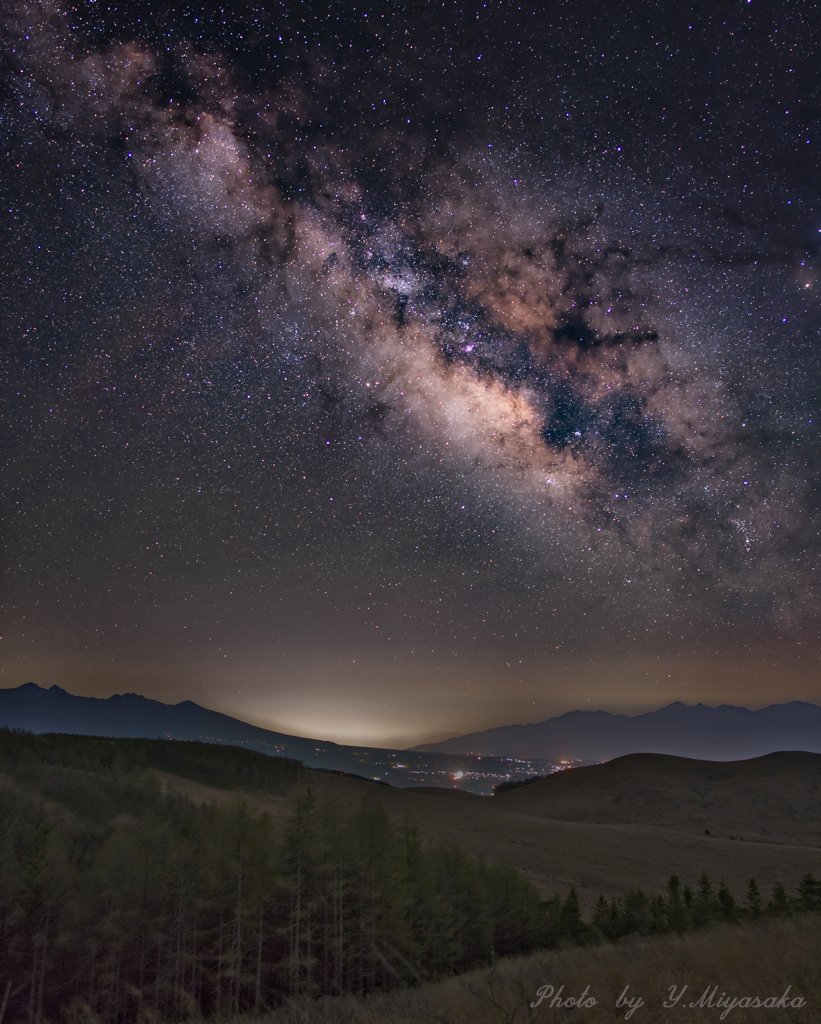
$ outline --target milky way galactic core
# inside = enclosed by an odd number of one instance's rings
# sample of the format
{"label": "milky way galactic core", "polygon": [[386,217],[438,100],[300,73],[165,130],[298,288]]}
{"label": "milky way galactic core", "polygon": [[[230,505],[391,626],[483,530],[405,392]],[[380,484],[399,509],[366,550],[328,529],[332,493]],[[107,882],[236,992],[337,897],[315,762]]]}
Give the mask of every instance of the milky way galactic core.
{"label": "milky way galactic core", "polygon": [[819,256],[817,12],[808,5],[728,3],[673,12],[647,4],[516,8],[496,3],[354,7],[299,3],[155,8],[148,4],[12,4],[3,24],[2,116],[3,152],[4,602],[0,686],[33,679],[103,696],[127,687],[164,699],[189,697],[269,726],[338,739],[410,742],[580,707],[647,708],[674,699],[757,704],[819,697]]}

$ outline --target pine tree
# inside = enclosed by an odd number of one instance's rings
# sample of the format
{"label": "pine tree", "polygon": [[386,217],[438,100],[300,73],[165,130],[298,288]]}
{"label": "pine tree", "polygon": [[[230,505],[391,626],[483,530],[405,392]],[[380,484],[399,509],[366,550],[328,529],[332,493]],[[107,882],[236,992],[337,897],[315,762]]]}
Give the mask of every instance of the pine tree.
{"label": "pine tree", "polygon": [[626,935],[635,933],[646,934],[651,930],[651,918],[649,902],[645,894],[641,888],[635,887],[630,889],[621,902],[621,910],[619,926],[620,935]]}
{"label": "pine tree", "polygon": [[650,900],[649,907],[649,931],[653,934],[664,934],[670,930],[670,925],[668,915],[668,904],[664,897],[660,895],[656,895]]}
{"label": "pine tree", "polygon": [[681,886],[679,876],[672,874],[667,884],[667,893],[666,910],[669,926],[673,931],[680,932],[685,930],[687,923],[685,909],[681,893]]}
{"label": "pine tree", "polygon": [[600,895],[597,902],[593,917],[592,924],[604,938],[613,941],[620,936],[619,919],[619,908],[618,903],[615,899],[609,902],[605,899],[604,895]]}
{"label": "pine tree", "polygon": [[714,892],[712,883],[705,870],[699,878],[697,891],[692,901],[691,919],[694,927],[706,927],[715,917],[718,910],[717,898]]}
{"label": "pine tree", "polygon": [[754,878],[750,878],[748,885],[746,899],[744,907],[744,911],[749,918],[753,920],[758,920],[761,916],[763,912],[763,905],[760,894],[759,888]]}
{"label": "pine tree", "polygon": [[287,929],[289,949],[287,963],[289,993],[293,998],[310,990],[312,964],[312,913],[315,909],[316,860],[319,848],[316,830],[316,797],[310,789],[294,803],[286,829],[283,845],[283,863],[288,905],[288,918]]}
{"label": "pine tree", "polygon": [[739,914],[737,904],[726,883],[722,880],[719,885],[717,897],[717,903],[720,915],[726,922],[733,922],[737,921]]}
{"label": "pine tree", "polygon": [[782,883],[776,883],[773,888],[771,896],[766,908],[766,912],[771,916],[783,916],[789,913],[791,908],[791,902]]}
{"label": "pine tree", "polygon": [[798,885],[799,907],[805,911],[814,911],[821,910],[821,881],[815,879],[812,874],[808,873],[801,880]]}
{"label": "pine tree", "polygon": [[567,896],[561,907],[559,922],[559,932],[561,937],[575,943],[580,943],[586,938],[587,928],[582,919],[579,900],[575,887],[571,886]]}

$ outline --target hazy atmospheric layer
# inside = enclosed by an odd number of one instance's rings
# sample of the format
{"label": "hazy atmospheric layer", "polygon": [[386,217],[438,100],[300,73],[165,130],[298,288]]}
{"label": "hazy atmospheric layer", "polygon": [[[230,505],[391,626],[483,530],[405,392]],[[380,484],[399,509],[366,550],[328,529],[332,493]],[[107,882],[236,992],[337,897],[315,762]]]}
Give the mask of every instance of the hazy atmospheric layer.
{"label": "hazy atmospheric layer", "polygon": [[2,98],[6,419],[3,686],[34,679],[97,695],[130,688],[167,700],[189,697],[263,725],[346,741],[409,742],[586,707],[647,708],[675,699],[758,704],[795,697],[818,700],[818,568],[819,209],[806,8],[723,6],[717,14],[661,20],[639,7],[621,29],[606,11],[581,36],[571,14],[460,7],[409,14],[299,5],[225,11],[18,4],[5,24]]}

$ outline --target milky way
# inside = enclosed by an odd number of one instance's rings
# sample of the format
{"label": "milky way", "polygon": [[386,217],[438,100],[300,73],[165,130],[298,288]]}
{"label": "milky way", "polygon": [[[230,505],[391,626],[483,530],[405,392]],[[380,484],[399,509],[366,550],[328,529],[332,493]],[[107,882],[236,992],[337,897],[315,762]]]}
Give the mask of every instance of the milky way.
{"label": "milky way", "polygon": [[3,39],[5,488],[4,684],[61,682],[76,690],[185,695],[270,725],[341,738],[416,739],[583,706],[656,706],[667,698],[766,701],[818,695],[818,655],[819,177],[810,6],[725,4],[710,14],[605,7],[595,18],[572,5],[545,12],[480,4],[416,9],[287,6],[153,10],[145,5],[19,5],[6,20]]}

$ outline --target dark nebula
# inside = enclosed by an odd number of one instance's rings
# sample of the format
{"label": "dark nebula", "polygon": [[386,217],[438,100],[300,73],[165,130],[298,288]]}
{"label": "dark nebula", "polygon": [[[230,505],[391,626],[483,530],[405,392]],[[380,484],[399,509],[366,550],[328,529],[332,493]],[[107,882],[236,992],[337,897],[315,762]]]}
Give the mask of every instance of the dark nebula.
{"label": "dark nebula", "polygon": [[6,4],[1,37],[3,499],[1,686],[33,681],[100,696],[130,688],[167,701],[189,698],[270,727],[333,739],[407,744],[582,707],[637,711],[674,700],[760,704],[819,698],[819,398],[821,383],[818,7],[760,2],[513,5],[494,3],[184,5],[180,3]]}

